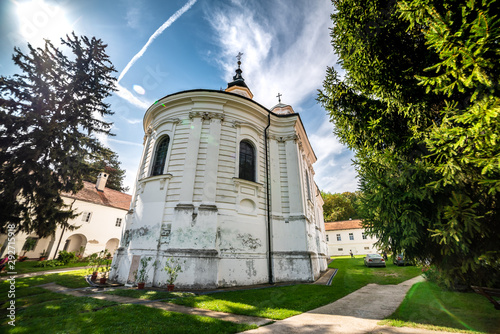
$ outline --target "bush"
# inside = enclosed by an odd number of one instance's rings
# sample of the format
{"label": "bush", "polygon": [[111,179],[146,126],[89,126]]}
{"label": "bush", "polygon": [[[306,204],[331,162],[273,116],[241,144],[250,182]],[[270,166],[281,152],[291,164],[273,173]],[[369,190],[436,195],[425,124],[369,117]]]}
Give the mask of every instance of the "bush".
{"label": "bush", "polygon": [[40,261],[33,267],[51,267],[64,266],[65,264],[64,262],[57,260],[48,260],[44,261]]}
{"label": "bush", "polygon": [[69,252],[62,250],[58,252],[60,253],[59,254],[57,260],[64,263],[64,265],[65,265],[71,262],[75,262],[79,259],[78,258],[74,252]]}

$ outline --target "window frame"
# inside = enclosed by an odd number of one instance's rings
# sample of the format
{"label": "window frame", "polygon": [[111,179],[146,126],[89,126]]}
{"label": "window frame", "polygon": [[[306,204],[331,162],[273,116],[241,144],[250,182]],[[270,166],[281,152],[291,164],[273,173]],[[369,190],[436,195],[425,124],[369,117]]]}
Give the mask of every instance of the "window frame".
{"label": "window frame", "polygon": [[340,234],[336,234],[337,241],[342,241],[341,238],[341,234],[339,233]]}
{"label": "window frame", "polygon": [[84,211],[82,214],[82,220],[83,222],[90,223],[92,216],[92,212],[88,211]]}
{"label": "window frame", "polygon": [[349,233],[349,239],[350,241],[354,241],[354,233]]}
{"label": "window frame", "polygon": [[115,227],[121,227],[122,222],[122,218],[117,218],[115,223]]}
{"label": "window frame", "polygon": [[[160,137],[155,144],[154,153],[152,160],[150,174],[149,176],[156,176],[165,174],[165,168],[170,146],[170,136],[166,134]],[[158,161],[160,154],[164,150],[163,156],[161,156],[160,161]],[[166,147],[162,148],[162,144],[166,141]],[[161,172],[159,171],[161,168]],[[162,149],[162,151],[159,150]]]}
{"label": "window frame", "polygon": [[[245,139],[240,140],[239,144],[238,161],[238,178],[252,182],[257,182],[257,175],[256,171],[257,167],[257,150],[255,144],[250,140],[245,138]],[[249,169],[251,168],[251,171],[243,169],[243,174],[242,171],[242,155],[247,153],[242,152],[242,144],[246,144],[248,148],[250,148],[253,155],[252,167],[246,167]],[[247,177],[251,174],[251,178]],[[247,160],[247,158],[244,159]]]}

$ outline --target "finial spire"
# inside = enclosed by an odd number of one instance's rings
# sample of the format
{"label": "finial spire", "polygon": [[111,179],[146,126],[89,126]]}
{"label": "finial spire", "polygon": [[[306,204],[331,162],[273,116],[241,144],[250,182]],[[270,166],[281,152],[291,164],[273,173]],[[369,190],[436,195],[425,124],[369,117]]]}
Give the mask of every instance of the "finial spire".
{"label": "finial spire", "polygon": [[281,93],[277,93],[279,94],[275,97],[278,97],[279,103],[281,103],[281,98],[282,94]]}
{"label": "finial spire", "polygon": [[228,92],[233,92],[240,95],[250,98],[250,99],[253,98],[253,95],[248,87],[245,83],[245,81],[243,77],[242,78],[241,62],[241,58],[243,54],[242,52],[238,52],[238,54],[236,55],[238,67],[235,72],[237,73],[233,76],[233,81],[228,83],[228,86],[225,91]]}

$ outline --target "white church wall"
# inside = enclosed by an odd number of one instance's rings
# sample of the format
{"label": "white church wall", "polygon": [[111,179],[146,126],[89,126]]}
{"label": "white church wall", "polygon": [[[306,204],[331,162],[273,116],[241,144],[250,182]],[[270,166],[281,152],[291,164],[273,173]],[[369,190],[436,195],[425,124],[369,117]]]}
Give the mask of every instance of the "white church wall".
{"label": "white church wall", "polygon": [[[185,262],[177,284],[187,287],[214,287],[264,283],[268,281],[266,178],[263,129],[267,126],[267,112],[253,102],[229,95],[216,92],[187,92],[170,97],[151,107],[145,115],[145,128],[152,127],[151,135],[146,136],[140,180],[144,185],[137,193],[133,214],[129,215],[127,226],[128,241],[121,244],[119,269],[113,272],[121,281],[130,279],[131,267],[143,256],[152,256],[162,263],[172,255]],[[307,211],[303,186],[304,179],[299,163],[300,155],[293,126],[297,123],[296,117],[279,118],[272,115],[270,131],[276,137],[270,141],[271,190],[273,216],[273,267],[277,281],[310,281],[319,274],[321,263],[317,231],[311,232],[309,225],[315,225],[314,210]],[[155,141],[161,137],[161,131],[169,133],[170,141],[163,190],[159,191],[161,181],[148,176],[155,150]],[[239,142],[248,139],[256,149],[256,182],[238,179]],[[159,286],[166,275],[157,269],[149,282]],[[149,232],[140,236],[138,232],[147,228]],[[163,126],[168,121],[171,125]]]}

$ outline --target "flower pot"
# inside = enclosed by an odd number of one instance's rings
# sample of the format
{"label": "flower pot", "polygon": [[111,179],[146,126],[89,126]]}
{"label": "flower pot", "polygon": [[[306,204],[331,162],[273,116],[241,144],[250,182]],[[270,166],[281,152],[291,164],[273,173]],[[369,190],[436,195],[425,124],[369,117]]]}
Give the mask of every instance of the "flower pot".
{"label": "flower pot", "polygon": [[106,283],[106,279],[108,278],[105,277],[101,277],[99,282],[101,283],[99,284],[105,284]]}
{"label": "flower pot", "polygon": [[97,275],[98,273],[97,272],[93,272],[91,278],[91,280],[95,281],[97,279]]}
{"label": "flower pot", "polygon": [[18,258],[19,263],[20,262],[24,262],[27,258],[26,256],[22,256]]}
{"label": "flower pot", "polygon": [[168,284],[167,286],[167,290],[170,292],[174,290],[175,285],[173,284]]}
{"label": "flower pot", "polygon": [[41,261],[47,260],[46,259],[46,257],[43,257],[43,256],[38,259]]}
{"label": "flower pot", "polygon": [[145,285],[145,283],[143,282],[139,283],[138,282],[137,288],[140,289],[144,289]]}

